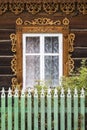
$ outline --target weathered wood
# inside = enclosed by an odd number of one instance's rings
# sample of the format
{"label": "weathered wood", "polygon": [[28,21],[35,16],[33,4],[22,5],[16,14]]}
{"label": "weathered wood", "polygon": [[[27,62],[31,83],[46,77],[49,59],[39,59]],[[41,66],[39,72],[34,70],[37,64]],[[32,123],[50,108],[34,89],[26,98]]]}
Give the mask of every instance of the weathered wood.
{"label": "weathered wood", "polygon": [[8,97],[8,116],[7,120],[8,124],[8,129],[11,130],[12,130],[12,97],[11,90],[9,88]]}
{"label": "weathered wood", "polygon": [[18,98],[18,94],[17,90],[15,90],[14,101],[14,130],[18,130],[19,128],[18,129],[19,125],[19,117],[18,119],[19,115],[19,106],[18,102],[19,102]]}
{"label": "weathered wood", "polygon": [[[11,33],[15,33],[16,29],[16,19],[20,17],[21,18],[25,21],[26,20],[31,20],[37,18],[45,17],[50,18],[56,21],[57,20],[59,19],[60,20],[64,19],[66,16],[70,21],[70,31],[74,32],[75,33],[75,37],[74,50],[72,57],[73,57],[75,64],[74,62],[75,69],[79,67],[80,67],[82,58],[87,58],[87,40],[87,15],[84,15],[78,14],[78,11],[74,13],[69,14],[71,15],[66,15],[61,12],[57,12],[53,14],[48,14],[42,10],[43,11],[41,11],[35,15],[33,15],[27,12],[26,11],[18,15],[14,15],[14,13],[8,11],[2,15],[0,15],[0,76],[0,89],[3,86],[9,87],[10,84],[11,86],[12,71],[10,65],[11,67],[11,63],[10,63],[12,58],[9,56],[13,56],[13,53],[11,51],[11,44],[10,35]],[[8,56],[10,57],[7,57]]]}
{"label": "weathered wood", "polygon": [[11,66],[0,66],[0,74],[12,74],[12,71]]}
{"label": "weathered wood", "polygon": [[74,58],[86,58],[87,56],[87,47],[82,48],[84,47],[78,47],[76,48],[75,48],[73,53],[72,56]]}
{"label": "weathered wood", "polygon": [[74,97],[74,130],[77,130],[78,128],[78,94],[76,89],[75,88]]}
{"label": "weathered wood", "polygon": [[85,96],[83,88],[81,91],[80,100],[80,105],[81,117],[81,129],[84,130],[85,130]]}
{"label": "weathered wood", "polygon": [[6,128],[5,123],[6,117],[5,110],[6,112],[5,103],[6,101],[4,89],[3,90],[1,96],[1,130],[5,130]]}
{"label": "weathered wood", "polygon": [[14,75],[1,75],[1,72],[0,75],[0,90],[4,87],[6,89],[8,89],[11,85],[11,80],[13,76]]}
{"label": "weathered wood", "polygon": [[70,21],[70,28],[73,29],[85,29],[86,28],[87,30],[87,15],[77,15],[76,13],[76,16],[70,15],[65,15],[61,13],[60,14],[56,13],[52,14],[48,15],[50,14],[46,15],[48,14],[44,12],[41,12],[35,15],[31,15],[30,13],[24,12],[26,13],[22,13],[19,15],[14,15],[13,13],[9,12],[5,13],[5,14],[0,16],[0,28],[15,29],[16,22],[15,24],[15,22],[18,17],[22,18],[24,20],[31,20],[36,18],[45,17],[50,18],[56,20],[60,19],[60,20],[65,18],[66,16]]}
{"label": "weathered wood", "polygon": [[87,30],[81,29],[82,30],[78,29],[81,31],[73,31],[73,33],[74,33],[76,37],[75,38],[74,46],[77,47],[87,47]]}
{"label": "weathered wood", "polygon": [[0,29],[0,40],[9,40],[10,38],[10,34],[15,32],[15,30],[13,29],[6,29],[5,27],[5,30],[3,26],[3,29]]}
{"label": "weathered wood", "polygon": [[13,57],[7,57],[5,56],[3,57],[4,56],[0,57],[0,61],[3,61],[1,62],[0,62],[0,66],[11,66],[11,61]]}

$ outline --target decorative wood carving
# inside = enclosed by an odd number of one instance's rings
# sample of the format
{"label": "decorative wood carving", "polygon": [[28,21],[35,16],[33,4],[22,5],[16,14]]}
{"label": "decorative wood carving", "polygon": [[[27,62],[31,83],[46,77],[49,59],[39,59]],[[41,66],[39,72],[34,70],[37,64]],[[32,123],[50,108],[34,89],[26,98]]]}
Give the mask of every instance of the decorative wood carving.
{"label": "decorative wood carving", "polygon": [[8,4],[4,3],[1,3],[0,6],[0,15],[1,15],[7,11],[8,9]]}
{"label": "decorative wood carving", "polygon": [[69,50],[67,51],[72,52],[74,51],[73,42],[74,44],[75,34],[71,33],[68,35],[69,45]]}
{"label": "decorative wood carving", "polygon": [[31,21],[24,21],[20,18],[19,17],[16,21],[17,26],[16,29],[16,36],[15,34],[11,34],[12,46],[12,51],[15,52],[14,58],[13,59],[11,63],[12,65],[12,67],[11,67],[13,71],[17,78],[18,83],[16,84],[20,84],[20,90],[22,86],[22,34],[25,33],[46,33],[44,32],[51,33],[62,33],[63,35],[63,68],[64,72],[63,70],[64,75],[67,75],[71,73],[74,67],[74,62],[70,55],[71,53],[74,49],[73,50],[73,45],[75,37],[75,35],[74,34],[69,32],[69,20],[66,18],[61,21],[60,20],[54,21],[50,19],[46,18],[42,18],[44,17],[36,19],[35,19]]}
{"label": "decorative wood carving", "polygon": [[74,12],[75,8],[75,2],[63,2],[65,3],[60,3],[60,8],[63,13],[69,14]]}
{"label": "decorative wood carving", "polygon": [[16,74],[17,76],[17,55],[14,54],[13,58],[11,62],[11,68],[13,71],[15,76]]}
{"label": "decorative wood carving", "polygon": [[84,2],[79,2],[77,6],[78,9],[80,13],[85,14],[87,14],[87,1],[86,3]]}
{"label": "decorative wood carving", "polygon": [[12,10],[10,11],[17,15],[18,14],[22,12],[23,12],[24,8],[24,3],[19,3],[21,2],[17,3],[9,3],[9,10]]}
{"label": "decorative wood carving", "polygon": [[41,4],[39,3],[32,3],[28,2],[30,3],[26,3],[26,9],[29,13],[34,14],[38,13],[39,11],[40,13],[41,8]]}
{"label": "decorative wood carving", "polygon": [[74,60],[72,59],[70,54],[69,53],[68,59],[68,63],[69,67],[68,65],[69,69],[69,75],[71,75],[73,71],[74,67]]}
{"label": "decorative wood carving", "polygon": [[56,12],[57,12],[57,11],[59,8],[59,4],[54,2],[48,2],[50,3],[45,2],[47,3],[43,3],[43,10],[45,10],[45,12],[49,13],[47,14],[52,14]]}
{"label": "decorative wood carving", "polygon": [[0,15],[1,15],[6,12],[9,11],[13,12],[16,16],[17,15],[23,12],[24,11],[26,11],[34,15],[34,14],[38,13],[42,11],[44,11],[49,14],[59,13],[61,12],[66,14],[67,15],[73,13],[73,14],[78,11],[78,12],[83,14],[83,15],[87,14],[87,2],[83,1],[85,2],[83,2],[79,0],[78,2],[73,0],[74,1],[66,1],[68,2],[64,1],[59,2],[57,1],[40,1],[42,2],[38,1],[27,1],[29,2],[25,1],[25,2],[18,0],[20,1],[4,2],[0,2]]}
{"label": "decorative wood carving", "polygon": [[[60,20],[54,21],[48,18],[42,18],[44,17],[36,19],[35,19],[31,21],[26,21],[25,20],[24,25],[61,25],[61,21]],[[17,25],[18,23],[21,19],[19,18],[16,22]],[[68,19],[67,20],[68,22]]]}
{"label": "decorative wood carving", "polygon": [[17,41],[16,35],[12,33],[10,36],[10,38],[12,42],[12,50],[11,48],[12,52],[16,52],[16,39]]}

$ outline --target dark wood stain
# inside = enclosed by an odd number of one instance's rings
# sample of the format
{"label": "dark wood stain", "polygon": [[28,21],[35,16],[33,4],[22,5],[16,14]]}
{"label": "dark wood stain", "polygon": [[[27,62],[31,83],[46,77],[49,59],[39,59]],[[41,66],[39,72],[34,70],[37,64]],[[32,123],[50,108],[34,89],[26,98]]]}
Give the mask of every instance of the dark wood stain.
{"label": "dark wood stain", "polygon": [[74,47],[74,51],[72,55],[73,60],[74,58],[75,65],[75,69],[76,69],[81,66],[81,61],[83,58],[87,58],[87,15],[81,15],[83,14],[75,15],[71,14],[71,15],[60,14],[56,13],[52,15],[48,15],[47,13],[41,12],[35,15],[30,14],[26,12],[24,12],[18,15],[14,15],[14,14],[10,12],[6,12],[5,14],[1,15],[0,16],[0,90],[2,87],[6,87],[7,88],[11,86],[11,78],[13,77],[13,73],[11,69],[11,61],[13,54],[11,51],[11,44],[10,35],[11,33],[15,33],[16,29],[15,31],[16,26],[15,22],[18,17],[22,18],[24,20],[30,20],[41,17],[45,17],[50,18],[55,20],[59,19],[61,20],[65,18],[66,16],[70,21],[70,31],[75,33],[76,38],[75,39]]}

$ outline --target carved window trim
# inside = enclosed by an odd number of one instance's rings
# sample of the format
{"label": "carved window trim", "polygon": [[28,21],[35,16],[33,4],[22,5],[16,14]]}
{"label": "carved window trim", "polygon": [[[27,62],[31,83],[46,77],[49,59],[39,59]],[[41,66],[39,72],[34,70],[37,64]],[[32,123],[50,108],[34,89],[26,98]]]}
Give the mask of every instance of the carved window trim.
{"label": "carved window trim", "polygon": [[11,34],[10,36],[12,43],[12,50],[15,54],[14,57],[11,62],[11,67],[15,75],[13,79],[12,80],[12,86],[13,90],[15,87],[14,87],[16,84],[19,89],[23,88],[22,87],[22,34],[25,33],[62,33],[63,35],[63,75],[68,75],[73,71],[74,67],[74,62],[72,58],[71,57],[71,52],[73,52],[74,48],[73,49],[74,38],[75,40],[75,35],[72,33],[70,33],[69,28],[69,20],[66,18],[64,18],[61,22],[60,20],[54,21],[50,19],[46,18],[38,18],[31,21],[24,21],[20,18],[19,17],[16,21],[16,34]]}

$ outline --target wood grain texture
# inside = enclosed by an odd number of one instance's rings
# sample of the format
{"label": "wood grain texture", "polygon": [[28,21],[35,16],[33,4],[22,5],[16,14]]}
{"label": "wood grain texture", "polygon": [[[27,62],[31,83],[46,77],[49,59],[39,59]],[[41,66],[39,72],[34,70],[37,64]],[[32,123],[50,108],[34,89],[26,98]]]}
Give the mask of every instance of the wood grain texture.
{"label": "wood grain texture", "polygon": [[74,60],[75,69],[81,66],[81,61],[83,58],[87,58],[87,15],[82,15],[77,12],[75,14],[67,15],[64,14],[60,12],[61,13],[57,13],[57,12],[51,15],[50,13],[50,15],[42,11],[41,12],[36,14],[37,15],[33,15],[27,12],[24,12],[18,15],[14,15],[14,14],[10,12],[6,12],[5,14],[1,15],[0,16],[0,88],[4,87],[9,88],[7,87],[11,86],[11,80],[13,73],[10,66],[11,65],[11,61],[13,54],[11,51],[11,46],[10,35],[11,33],[15,33],[16,29],[16,22],[15,24],[16,19],[20,17],[21,18],[25,21],[25,20],[29,20],[29,21],[36,18],[45,17],[50,18],[56,21],[57,20],[59,19],[60,20],[64,19],[66,16],[70,21],[70,31],[74,33],[76,38],[75,37],[74,47],[74,51],[72,56]]}

